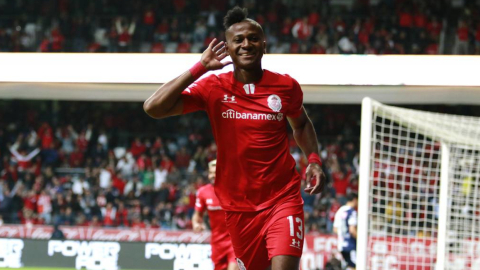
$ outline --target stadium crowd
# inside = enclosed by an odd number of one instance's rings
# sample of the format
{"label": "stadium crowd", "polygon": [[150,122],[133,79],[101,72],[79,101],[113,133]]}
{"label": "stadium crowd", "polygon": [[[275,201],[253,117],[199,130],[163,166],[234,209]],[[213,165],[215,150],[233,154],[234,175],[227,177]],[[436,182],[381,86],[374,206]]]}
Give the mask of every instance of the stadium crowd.
{"label": "stadium crowd", "polygon": [[[201,113],[165,120],[151,120],[138,103],[113,103],[0,101],[0,224],[52,224],[86,226],[177,229],[190,229],[196,190],[206,183],[207,162],[216,158],[216,146],[212,137],[207,117]],[[269,46],[268,51],[274,53],[434,54],[441,52],[460,54],[480,54],[480,6],[476,0],[464,4],[441,0],[325,1],[236,1],[231,0],[173,1],[86,1],[82,0],[0,1],[0,52],[200,52],[213,38],[222,36],[221,19],[227,9],[236,4],[248,7],[252,17],[264,26]],[[319,136],[321,155],[330,186],[322,197],[304,195],[306,231],[331,233],[335,211],[344,204],[346,193],[358,191],[359,106],[344,106],[306,105]],[[397,206],[381,200],[376,208],[391,225],[383,229],[389,231],[399,227],[397,218],[427,210],[432,213],[436,202],[430,202],[414,211],[407,210],[418,206]],[[299,172],[304,173],[306,161],[292,137],[291,152],[297,163]],[[387,160],[378,164],[383,179],[388,179],[389,168]],[[480,113],[461,111],[466,115]],[[427,185],[423,193],[431,192]]]}
{"label": "stadium crowd", "polygon": [[[0,223],[35,225],[40,224],[142,228],[160,228],[170,230],[190,229],[196,191],[206,183],[207,162],[216,158],[216,147],[210,131],[208,118],[201,112],[156,121],[145,114],[140,103],[71,102],[47,101],[14,101],[0,101]],[[360,118],[360,107],[353,105],[305,105],[317,131],[324,170],[329,181],[327,189],[322,196],[311,196],[303,193],[306,232],[331,233],[335,213],[345,202],[347,193],[358,191],[358,182]],[[434,215],[437,202],[429,200],[429,194],[438,190],[438,175],[422,175],[422,166],[431,166],[427,163],[420,164],[415,171],[407,172],[418,182],[407,184],[426,199],[423,205],[390,205],[387,197],[405,195],[404,188],[392,186],[391,178],[400,167],[389,160],[389,156],[377,155],[375,163],[375,174],[378,190],[399,190],[394,194],[382,194],[372,210],[384,219],[375,223],[388,224],[378,228],[379,235],[406,226],[413,231],[396,232],[402,234],[420,233],[431,224],[415,223],[400,225],[399,220],[415,221],[417,216],[426,213]],[[480,112],[476,106],[436,106],[433,111],[465,115],[480,116]],[[306,160],[291,136],[291,153],[297,162],[299,173],[304,174]],[[402,146],[412,153],[412,160],[423,145]],[[429,107],[415,107],[420,109],[433,110]]]}
{"label": "stadium crowd", "polygon": [[[208,161],[216,158],[216,146],[210,132],[208,118],[201,112],[173,119],[155,120],[148,117],[138,103],[129,103],[45,102],[5,101],[0,105],[0,155],[2,159],[0,166],[0,223],[27,224],[57,224],[64,225],[176,229],[190,229],[197,189],[207,183],[206,172]],[[302,194],[305,200],[306,222],[308,231],[330,232],[335,210],[341,206],[347,192],[358,190],[358,144],[359,122],[357,108],[353,106],[345,106],[340,110],[334,106],[309,106],[310,114],[319,132],[322,145],[322,157],[331,185],[323,198]],[[297,162],[299,172],[305,173],[306,160],[291,137],[291,153]]]}
{"label": "stadium crowd", "polygon": [[228,9],[235,5],[247,6],[251,17],[263,25],[267,37],[268,53],[300,53],[323,54],[327,53],[366,54],[480,54],[480,5],[478,1],[416,0],[345,0],[341,1],[317,0],[292,1],[288,0],[263,1],[247,0],[204,0],[200,1],[172,0],[149,1],[143,0],[128,1],[62,0],[40,1],[0,1],[0,51],[11,52],[155,52],[179,53],[201,52],[214,37],[223,37],[222,17]]}

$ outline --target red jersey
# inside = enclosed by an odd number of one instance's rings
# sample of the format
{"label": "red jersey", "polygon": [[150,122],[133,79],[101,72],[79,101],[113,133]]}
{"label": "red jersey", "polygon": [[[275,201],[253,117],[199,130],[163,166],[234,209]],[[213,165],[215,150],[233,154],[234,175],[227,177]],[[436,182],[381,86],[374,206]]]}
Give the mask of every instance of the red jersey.
{"label": "red jersey", "polygon": [[225,213],[222,209],[220,205],[219,201],[215,194],[213,184],[208,184],[201,187],[197,192],[195,207],[195,210],[202,213],[207,209],[209,215],[211,230],[211,237],[212,247],[216,248],[220,245],[224,244],[227,246],[231,245],[230,237],[226,226],[225,217]]}
{"label": "red jersey", "polygon": [[272,206],[286,200],[293,200],[301,204],[300,187],[300,176],[295,168],[295,162],[289,151],[289,147],[286,116],[297,117],[302,113],[303,94],[297,81],[287,75],[282,75],[265,70],[263,76],[259,82],[250,84],[244,84],[234,79],[233,72],[209,76],[190,85],[182,94],[184,105],[183,114],[199,110],[205,110],[208,114],[218,149],[216,171],[215,192],[221,203],[222,208],[227,211],[258,211]]}

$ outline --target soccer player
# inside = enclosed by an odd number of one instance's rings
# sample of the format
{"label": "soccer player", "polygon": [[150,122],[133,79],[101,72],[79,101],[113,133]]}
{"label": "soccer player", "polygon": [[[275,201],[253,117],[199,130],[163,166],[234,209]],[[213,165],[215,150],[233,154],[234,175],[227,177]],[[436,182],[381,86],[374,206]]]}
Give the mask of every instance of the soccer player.
{"label": "soccer player", "polygon": [[[202,110],[207,112],[218,148],[217,153],[218,160],[214,190],[226,215],[226,221],[240,270],[287,270],[298,269],[303,246],[304,224],[303,201],[300,194],[300,177],[294,160],[289,151],[287,121],[292,128],[295,140],[308,158],[309,164],[306,170],[307,194],[317,194],[323,190],[326,180],[321,168],[317,139],[314,128],[303,106],[303,94],[298,82],[289,76],[276,73],[262,68],[262,57],[266,50],[265,36],[262,27],[255,21],[247,17],[247,10],[236,7],[226,13],[224,20],[226,42],[212,41],[203,53],[199,62],[178,77],[162,85],[144,104],[145,113],[157,119]],[[220,69],[233,62],[234,71],[218,75],[212,74],[196,81],[209,70]],[[232,61],[224,60],[229,55]]]}
{"label": "soccer player", "polygon": [[211,183],[201,187],[198,191],[195,206],[195,211],[192,218],[193,230],[199,232],[205,230],[205,225],[203,221],[203,216],[206,208],[207,209],[211,227],[212,262],[213,261],[215,270],[221,270],[225,269],[232,270],[238,270],[234,252],[230,237],[225,222],[225,213],[221,207],[217,198],[214,192],[214,188],[216,169],[216,160],[211,160],[208,165],[208,178]]}
{"label": "soccer player", "polygon": [[356,209],[358,205],[358,196],[354,193],[350,193],[347,197],[348,201],[345,205],[339,208],[335,215],[333,231],[338,234],[338,249],[341,253],[347,265],[347,270],[354,270],[356,267],[356,249],[357,227],[357,213]]}

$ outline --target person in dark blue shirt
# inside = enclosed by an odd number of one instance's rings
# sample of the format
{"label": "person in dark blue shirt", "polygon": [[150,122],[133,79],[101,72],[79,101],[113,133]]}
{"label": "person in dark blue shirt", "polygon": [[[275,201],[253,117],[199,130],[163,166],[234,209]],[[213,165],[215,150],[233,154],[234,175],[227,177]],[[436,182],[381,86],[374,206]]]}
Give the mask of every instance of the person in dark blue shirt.
{"label": "person in dark blue shirt", "polygon": [[348,202],[343,206],[336,212],[334,222],[334,231],[338,236],[338,249],[341,253],[347,265],[347,270],[354,270],[356,267],[356,249],[357,227],[357,213],[356,209],[358,205],[358,195],[355,193],[351,193],[347,196]]}

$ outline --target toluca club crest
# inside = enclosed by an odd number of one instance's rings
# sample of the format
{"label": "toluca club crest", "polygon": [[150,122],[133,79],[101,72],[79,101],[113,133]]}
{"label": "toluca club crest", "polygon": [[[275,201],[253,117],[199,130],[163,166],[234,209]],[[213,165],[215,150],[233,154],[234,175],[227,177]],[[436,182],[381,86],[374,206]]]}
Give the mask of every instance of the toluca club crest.
{"label": "toluca club crest", "polygon": [[270,108],[275,112],[279,112],[281,110],[282,106],[280,97],[277,95],[270,95],[267,100],[269,108]]}

